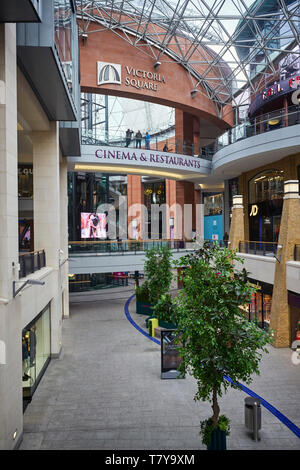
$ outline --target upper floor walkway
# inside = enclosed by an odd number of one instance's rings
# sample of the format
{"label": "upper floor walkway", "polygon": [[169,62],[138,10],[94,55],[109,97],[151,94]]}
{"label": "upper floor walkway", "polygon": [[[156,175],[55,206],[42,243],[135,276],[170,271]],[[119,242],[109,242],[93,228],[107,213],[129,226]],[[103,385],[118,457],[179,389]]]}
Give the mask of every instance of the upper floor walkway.
{"label": "upper floor walkway", "polygon": [[197,182],[201,177],[211,175],[211,161],[207,158],[197,157],[190,155],[173,153],[154,149],[133,148],[124,146],[94,145],[82,145],[82,150],[81,157],[68,157],[68,171],[75,171],[94,172],[99,171],[111,173],[126,174],[136,174],[146,176],[148,175],[172,179],[185,180]]}
{"label": "upper floor walkway", "polygon": [[273,162],[285,157],[299,152],[300,146],[300,106],[290,106],[285,113],[284,110],[279,110],[268,113],[247,121],[234,127],[219,138],[216,145],[216,151],[212,159],[212,165],[211,170],[213,175],[217,176],[222,174],[225,180],[236,176],[242,173]]}
{"label": "upper floor walkway", "polygon": [[242,173],[273,162],[300,151],[300,106],[292,106],[285,112],[280,110],[269,113],[245,122],[234,127],[217,139],[214,146],[204,148],[173,139],[162,151],[162,142],[155,141],[151,143],[150,148],[136,148],[135,138],[127,146],[123,140],[116,142],[91,141],[91,143],[82,145],[81,157],[68,157],[68,171],[85,171],[89,172],[102,171],[111,173],[148,175],[195,182],[207,182],[215,183],[238,176]]}
{"label": "upper floor walkway", "polygon": [[146,250],[155,247],[167,246],[172,250],[173,258],[176,260],[185,254],[195,249],[195,243],[178,240],[147,240],[143,241],[127,240],[122,241],[99,241],[69,242],[69,274],[81,274],[104,273],[135,271],[143,271],[146,258]]}

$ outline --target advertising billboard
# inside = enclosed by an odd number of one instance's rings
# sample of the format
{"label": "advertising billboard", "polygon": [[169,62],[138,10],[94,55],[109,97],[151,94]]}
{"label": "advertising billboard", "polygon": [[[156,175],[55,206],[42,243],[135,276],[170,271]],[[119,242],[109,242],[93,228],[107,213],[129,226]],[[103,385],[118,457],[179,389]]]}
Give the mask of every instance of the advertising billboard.
{"label": "advertising billboard", "polygon": [[161,379],[185,378],[179,372],[178,368],[183,358],[179,355],[178,346],[179,346],[176,340],[178,333],[176,330],[161,330]]}
{"label": "advertising billboard", "polygon": [[91,213],[81,212],[81,239],[93,239],[106,238],[106,213]]}

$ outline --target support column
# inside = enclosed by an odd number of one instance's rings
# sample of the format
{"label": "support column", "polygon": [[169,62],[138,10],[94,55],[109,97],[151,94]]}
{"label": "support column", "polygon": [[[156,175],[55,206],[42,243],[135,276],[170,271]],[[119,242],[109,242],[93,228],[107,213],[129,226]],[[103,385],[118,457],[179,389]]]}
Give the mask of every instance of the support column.
{"label": "support column", "polygon": [[276,263],[271,311],[270,328],[274,330],[274,347],[291,347],[290,317],[290,309],[288,303],[288,294],[286,282],[286,262],[293,260],[294,246],[300,239],[300,208],[299,181],[292,180],[284,182],[284,197],[277,252],[277,257],[280,262]]}
{"label": "support column", "polygon": [[14,280],[18,280],[18,193],[17,167],[18,161],[17,136],[17,87],[16,28],[15,24],[0,24],[0,337],[2,353],[0,359],[0,450],[10,450],[16,447],[22,435],[23,420],[22,399],[22,346],[21,335],[22,329],[21,320],[20,298],[12,298],[12,284]]}
{"label": "support column", "polygon": [[167,231],[168,237],[170,232],[170,218],[174,218],[174,228],[175,238],[183,240],[185,239],[190,240],[192,235],[193,224],[197,215],[194,210],[195,198],[194,183],[184,181],[166,180],[166,203],[168,207],[167,214]]}
{"label": "support column", "polygon": [[243,196],[241,195],[233,196],[233,200],[232,217],[230,229],[229,240],[229,248],[235,250],[239,250],[239,241],[244,241],[244,217]]}
{"label": "support column", "polygon": [[66,158],[62,157],[60,159],[60,245],[61,249],[60,256],[60,283],[62,291],[62,318],[69,318],[69,293],[68,272],[69,272],[68,265],[69,267],[68,258],[68,204],[67,181],[67,163]]}
{"label": "support column", "polygon": [[54,285],[53,298],[51,302],[51,352],[53,356],[57,356],[60,351],[62,342],[61,337],[62,316],[61,305],[61,293],[57,286],[59,285],[60,232],[60,187],[59,164],[59,128],[57,122],[51,122],[49,131],[33,132],[33,171],[34,201],[34,242],[35,250],[39,250],[44,249],[46,253],[46,262],[48,267],[52,267],[54,271]]}
{"label": "support column", "polygon": [[138,229],[138,239],[142,239],[144,235],[144,200],[143,185],[140,176],[134,175],[127,175],[127,193],[128,215],[128,239],[133,238],[134,231]]}
{"label": "support column", "polygon": [[175,109],[175,134],[177,145],[177,153],[184,153],[188,155],[192,155],[192,149],[194,134],[193,135],[194,121],[194,116],[188,113],[186,113],[179,109]]}

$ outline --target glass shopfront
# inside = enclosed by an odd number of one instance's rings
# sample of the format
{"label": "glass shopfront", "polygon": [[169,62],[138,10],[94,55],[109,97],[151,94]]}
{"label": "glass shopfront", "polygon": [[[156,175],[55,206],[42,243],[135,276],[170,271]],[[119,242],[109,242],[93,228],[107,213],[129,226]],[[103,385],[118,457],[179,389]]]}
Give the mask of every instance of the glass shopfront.
{"label": "glass shopfront", "polygon": [[294,292],[288,291],[288,301],[290,313],[290,327],[291,339],[291,343],[297,339],[298,339],[299,334],[300,330],[300,296],[299,294]]}
{"label": "glass shopfront", "polygon": [[32,199],[33,197],[33,165],[31,164],[19,164],[18,167],[18,197],[21,198],[28,198]]}
{"label": "glass shopfront", "polygon": [[222,193],[218,194],[203,194],[204,212],[204,236],[205,240],[211,240],[218,241],[223,240],[223,194]]}
{"label": "glass shopfront", "polygon": [[249,181],[249,203],[248,207],[249,227],[249,239],[252,241],[278,242],[283,202],[283,171],[277,170],[268,170],[258,174]]}
{"label": "glass shopfront", "polygon": [[257,288],[256,292],[252,294],[252,298],[250,303],[248,305],[248,311],[249,321],[256,320],[258,321],[260,327],[264,329],[269,329],[271,312],[272,297],[273,287],[271,284],[260,282],[256,280],[248,279]]}
{"label": "glass shopfront", "polygon": [[[151,221],[152,223],[151,217],[152,213],[151,212],[151,208],[152,204],[156,204],[160,205],[165,204],[166,200],[165,189],[165,180],[158,182],[149,183],[143,182],[144,196],[144,205],[146,206],[148,213],[148,238],[158,238],[156,239],[166,238],[165,231],[165,227],[163,227],[163,221],[162,212],[159,212],[159,218],[157,228],[158,226],[158,233],[151,233]],[[152,231],[155,232],[155,230]]]}
{"label": "glass shopfront", "polygon": [[51,348],[50,337],[50,304],[48,304],[38,316],[28,325],[24,329],[22,333],[22,372],[23,396],[24,406],[30,402],[33,394],[50,361]]}
{"label": "glass shopfront", "polygon": [[115,272],[111,273],[103,273],[81,274],[69,274],[69,288],[70,292],[79,292],[90,291],[109,288],[124,286],[128,286],[128,272]]}
{"label": "glass shopfront", "polygon": [[116,230],[118,236],[119,234],[119,225],[121,205],[124,201],[123,196],[127,195],[127,175],[110,175],[106,173],[74,173],[68,173],[68,215],[69,241],[76,241],[81,240],[81,213],[99,213],[98,207],[102,204],[112,204],[116,212]]}

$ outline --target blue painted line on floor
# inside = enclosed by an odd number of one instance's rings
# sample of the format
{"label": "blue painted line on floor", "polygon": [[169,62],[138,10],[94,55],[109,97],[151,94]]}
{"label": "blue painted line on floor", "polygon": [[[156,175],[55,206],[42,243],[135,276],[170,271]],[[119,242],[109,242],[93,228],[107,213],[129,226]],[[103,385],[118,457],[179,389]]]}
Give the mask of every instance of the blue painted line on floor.
{"label": "blue painted line on floor", "polygon": [[[272,405],[247,387],[240,383],[238,383],[241,389],[250,396],[253,397],[258,398],[263,406],[269,411],[279,420],[287,427],[300,439],[300,428],[292,422],[284,415]],[[161,346],[161,342],[157,339],[152,337],[144,330],[140,326],[135,323],[130,314],[129,309],[129,305],[131,301],[135,295],[133,295],[126,301],[124,309],[125,314],[130,323],[141,333],[146,337],[155,343]],[[232,379],[228,375],[223,377],[229,382],[234,383]]]}
{"label": "blue painted line on floor", "polygon": [[131,316],[129,312],[129,306],[130,302],[135,295],[133,295],[126,301],[125,308],[125,314],[130,323],[141,333],[146,337],[155,343],[159,345],[161,344],[159,340],[151,336],[144,330],[138,325],[135,323]]}

